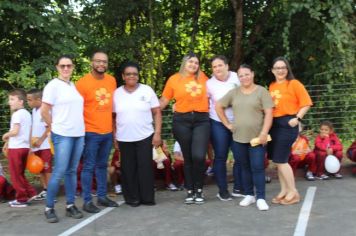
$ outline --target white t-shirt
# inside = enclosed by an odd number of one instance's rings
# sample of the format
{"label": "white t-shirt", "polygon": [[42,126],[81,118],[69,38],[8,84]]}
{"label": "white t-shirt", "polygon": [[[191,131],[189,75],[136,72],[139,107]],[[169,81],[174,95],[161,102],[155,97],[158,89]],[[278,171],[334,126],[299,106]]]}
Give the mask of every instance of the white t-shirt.
{"label": "white t-shirt", "polygon": [[173,152],[177,152],[182,153],[181,148],[178,142],[179,141],[175,141],[174,145]]}
{"label": "white t-shirt", "polygon": [[51,112],[52,116],[52,120],[51,131],[58,135],[70,137],[79,137],[85,135],[85,131],[83,113],[83,105],[84,101],[82,97],[76,89],[75,85],[72,82],[68,83],[59,79],[55,78],[48,83],[45,87],[43,93],[42,101],[53,106]]}
{"label": "white t-shirt", "polygon": [[[40,112],[41,114],[40,109],[33,108],[32,113],[32,138],[40,138],[46,130],[46,124],[42,118]],[[34,151],[49,149],[50,149],[50,145],[48,141],[48,137],[46,137],[46,138],[40,146],[41,147],[36,148],[32,147],[31,149]]]}
{"label": "white t-shirt", "polygon": [[139,87],[135,91],[131,93],[125,90],[123,85],[115,90],[113,100],[113,110],[116,114],[116,138],[118,141],[129,142],[139,141],[144,139],[148,137],[153,134],[154,130],[153,125],[153,118],[151,109],[154,108],[159,107],[159,102],[157,97],[155,93],[152,88],[148,86],[143,84],[139,84]]}
{"label": "white t-shirt", "polygon": [[10,126],[10,130],[13,129],[13,128],[15,124],[19,124],[20,126],[19,132],[16,136],[12,137],[9,138],[8,148],[16,149],[19,148],[30,148],[30,142],[31,122],[31,114],[25,109],[19,109],[12,114],[11,119]]}
{"label": "white t-shirt", "polygon": [[[227,80],[225,81],[221,81],[215,78],[215,76],[211,76],[213,77],[207,81],[207,87],[209,99],[209,112],[210,118],[219,122],[221,122],[215,110],[215,103],[224,96],[227,92],[236,87],[240,86],[240,82],[236,73],[231,71],[229,71],[229,76]],[[225,109],[225,113],[227,118],[230,122],[232,122],[234,118],[231,106],[230,108]]]}

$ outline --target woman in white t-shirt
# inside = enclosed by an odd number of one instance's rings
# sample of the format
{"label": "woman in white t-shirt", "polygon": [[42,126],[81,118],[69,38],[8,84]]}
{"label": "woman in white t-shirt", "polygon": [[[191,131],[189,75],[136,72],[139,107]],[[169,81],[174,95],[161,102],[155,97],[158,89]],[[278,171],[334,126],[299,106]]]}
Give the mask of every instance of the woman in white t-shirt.
{"label": "woman in white t-shirt", "polygon": [[[239,86],[240,82],[236,73],[229,70],[228,62],[226,57],[221,55],[216,55],[211,60],[213,75],[207,82],[207,87],[209,98],[209,112],[211,128],[211,141],[214,151],[214,173],[217,185],[219,189],[217,196],[220,200],[225,201],[233,200],[228,190],[227,179],[227,173],[226,165],[229,149],[231,149],[235,160],[233,169],[234,179],[234,186],[231,194],[236,197],[240,197],[242,188],[241,177],[241,167],[237,159],[235,144],[233,144],[232,132],[226,128],[219,118],[215,110],[215,103],[231,90]],[[232,107],[225,109],[225,114],[229,121],[233,123],[234,117]]]}
{"label": "woman in white t-shirt", "polygon": [[83,99],[76,89],[75,85],[70,81],[74,66],[71,56],[63,55],[57,61],[56,66],[58,73],[58,77],[53,79],[45,86],[42,99],[41,112],[42,117],[46,123],[51,129],[51,137],[54,147],[54,159],[55,163],[51,178],[48,183],[45,215],[48,223],[52,223],[59,222],[54,209],[55,199],[59,189],[61,180],[64,177],[66,200],[66,216],[78,219],[84,217],[74,204],[75,200],[75,193],[77,181],[77,167],[83,151],[85,134],[83,112]]}
{"label": "woman in white t-shirt", "polygon": [[152,147],[161,145],[161,133],[162,117],[158,98],[152,88],[146,85],[139,83],[139,68],[137,64],[132,62],[127,62],[122,68],[122,76],[125,84],[114,91],[113,104],[113,110],[116,114],[116,137],[121,155],[122,187],[123,194],[126,204],[135,207],[141,204],[146,205],[155,205],[154,192],[154,177],[152,163]]}

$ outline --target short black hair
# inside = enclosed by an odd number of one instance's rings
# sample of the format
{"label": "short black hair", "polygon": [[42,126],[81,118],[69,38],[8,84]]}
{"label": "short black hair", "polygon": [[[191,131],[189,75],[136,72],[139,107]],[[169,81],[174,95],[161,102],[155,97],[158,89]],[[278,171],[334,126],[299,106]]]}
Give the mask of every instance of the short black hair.
{"label": "short black hair", "polygon": [[136,68],[139,73],[140,69],[139,65],[135,62],[131,61],[128,61],[126,62],[122,65],[122,73],[125,73],[123,72],[127,69],[125,68],[132,67]]}
{"label": "short black hair", "polygon": [[249,65],[245,63],[244,63],[240,65],[238,69],[242,68],[249,69],[251,71],[253,71],[252,67]]}
{"label": "short black hair", "polygon": [[228,64],[228,60],[225,56],[221,55],[216,55],[212,57],[210,61],[212,63],[217,59],[219,59],[223,61],[225,63],[223,64]]}
{"label": "short black hair", "polygon": [[35,88],[32,89],[27,92],[28,96],[29,94],[34,96],[36,98],[42,98],[42,90]]}
{"label": "short black hair", "polygon": [[104,55],[108,56],[107,52],[105,50],[99,49],[100,50],[96,50],[92,53],[91,58],[92,61],[94,57],[94,56],[99,53],[106,54]]}

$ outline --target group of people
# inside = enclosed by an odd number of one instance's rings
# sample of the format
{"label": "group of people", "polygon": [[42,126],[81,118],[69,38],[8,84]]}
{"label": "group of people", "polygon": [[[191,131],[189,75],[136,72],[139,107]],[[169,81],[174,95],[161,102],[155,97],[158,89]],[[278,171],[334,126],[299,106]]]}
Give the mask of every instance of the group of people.
{"label": "group of people", "polygon": [[[50,155],[48,137],[54,145],[54,168],[42,176],[46,199],[45,218],[50,223],[59,222],[54,208],[58,191],[63,177],[66,197],[66,215],[75,218],[82,218],[83,214],[75,205],[75,199],[78,163],[82,157],[83,167],[81,174],[83,205],[82,209],[90,214],[100,212],[99,206],[118,207],[116,202],[107,197],[107,163],[113,147],[116,151],[120,150],[120,165],[122,192],[126,204],[135,207],[142,205],[155,205],[154,172],[152,165],[152,150],[161,146],[162,112],[174,99],[172,132],[180,147],[183,158],[175,160],[184,163],[184,186],[187,191],[186,204],[201,204],[205,202],[203,191],[208,146],[211,141],[214,152],[214,173],[218,189],[217,197],[224,201],[231,200],[231,196],[244,196],[239,206],[246,206],[256,203],[259,210],[268,210],[269,206],[265,200],[265,160],[266,154],[277,166],[281,190],[271,201],[277,204],[288,205],[300,202],[300,196],[296,187],[292,168],[288,162],[292,146],[298,135],[298,125],[312,104],[310,97],[302,84],[294,76],[287,60],[282,57],[276,58],[272,64],[271,71],[276,79],[270,83],[269,90],[255,83],[253,69],[248,65],[242,64],[236,73],[229,70],[227,59],[223,56],[215,56],[211,61],[213,74],[210,79],[201,71],[199,58],[192,52],[184,57],[179,71],[167,80],[160,100],[152,88],[139,82],[139,65],[133,62],[127,62],[122,67],[122,78],[125,84],[117,88],[116,79],[106,73],[109,61],[108,56],[104,51],[96,51],[91,58],[91,71],[74,84],[70,79],[75,66],[71,57],[66,55],[59,57],[56,63],[58,76],[50,81],[43,90],[35,93],[34,99],[41,98],[33,107],[32,117],[24,108],[27,94],[18,89],[9,93],[9,103],[12,114],[10,131],[3,135],[8,155],[11,180],[16,191],[16,198],[9,206],[26,206],[27,202],[37,197],[36,191],[28,182],[24,176],[25,165],[30,146],[35,147],[46,145],[38,155],[42,157]],[[234,180],[232,192],[228,191],[226,163],[229,150],[233,152],[234,162],[233,172]],[[97,187],[97,204],[94,204],[91,193],[94,173]],[[30,132],[36,139],[29,141]],[[48,170],[53,167],[48,163]],[[27,97],[31,107],[31,99]],[[47,163],[51,157],[46,157]]]}

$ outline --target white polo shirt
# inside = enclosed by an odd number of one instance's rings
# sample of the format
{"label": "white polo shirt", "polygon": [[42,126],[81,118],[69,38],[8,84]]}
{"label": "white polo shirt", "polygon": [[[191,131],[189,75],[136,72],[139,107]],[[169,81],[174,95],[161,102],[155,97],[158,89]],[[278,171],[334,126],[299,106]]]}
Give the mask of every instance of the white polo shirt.
{"label": "white polo shirt", "polygon": [[51,112],[52,116],[52,120],[51,131],[58,135],[70,137],[79,137],[85,135],[85,131],[83,113],[83,105],[84,101],[82,97],[76,89],[75,85],[72,82],[68,83],[59,79],[55,78],[48,83],[45,87],[43,93],[42,101],[53,106]]}
{"label": "white polo shirt", "polygon": [[[215,76],[211,76],[213,77],[207,81],[207,87],[209,99],[209,112],[210,118],[219,122],[221,122],[215,110],[215,106],[216,102],[224,96],[227,92],[236,87],[240,86],[240,82],[236,73],[231,71],[229,71],[229,76],[227,80],[225,81],[221,81],[215,78]],[[231,106],[230,108],[225,109],[225,112],[226,116],[230,122],[232,122],[234,118]]]}
{"label": "white polo shirt", "polygon": [[[40,138],[46,130],[46,124],[42,118],[40,110],[41,109],[33,108],[32,113],[32,137],[35,138]],[[46,138],[40,146],[41,147],[36,148],[32,147],[31,149],[34,151],[49,149],[50,149],[50,145],[48,141],[48,137],[46,137]]]}
{"label": "white polo shirt", "polygon": [[148,137],[153,134],[154,130],[153,125],[153,117],[151,109],[154,108],[159,107],[159,101],[155,93],[152,88],[148,86],[143,84],[139,84],[139,87],[134,91],[130,93],[124,89],[124,86],[117,88],[114,93],[113,102],[113,110],[116,114],[116,138],[118,141],[129,142],[133,142],[142,140]]}
{"label": "white polo shirt", "polygon": [[23,148],[30,148],[30,142],[31,122],[31,116],[29,112],[25,109],[23,108],[14,112],[11,117],[10,128],[11,131],[16,123],[20,125],[19,133],[15,136],[9,138],[8,148],[14,149]]}

